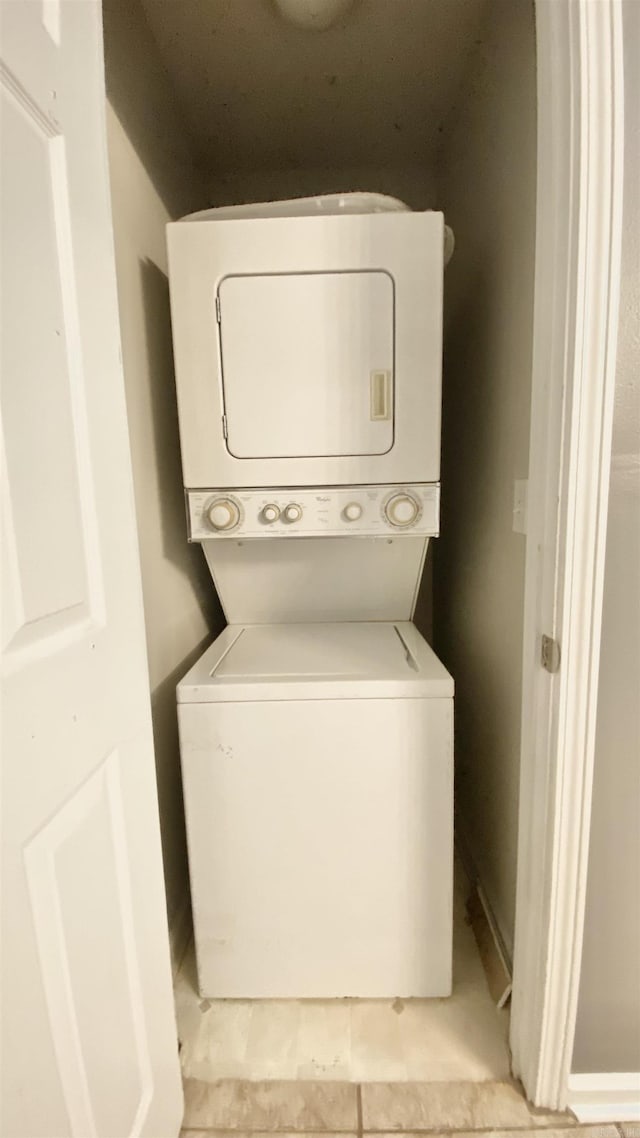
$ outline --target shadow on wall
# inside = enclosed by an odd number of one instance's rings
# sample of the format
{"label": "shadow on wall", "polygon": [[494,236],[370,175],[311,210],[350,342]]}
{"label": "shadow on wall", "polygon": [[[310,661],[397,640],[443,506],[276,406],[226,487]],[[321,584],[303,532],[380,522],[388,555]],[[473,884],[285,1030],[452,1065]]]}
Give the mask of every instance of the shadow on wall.
{"label": "shadow on wall", "polygon": [[[168,281],[164,273],[149,259],[140,261],[141,286],[150,393],[150,408],[160,533],[162,557],[177,569],[188,587],[180,589],[178,603],[183,604],[186,594],[193,599],[192,615],[171,632],[172,616],[170,609],[161,617],[169,624],[168,635],[160,638],[160,652],[170,644],[172,669],[152,687],[151,706],[163,854],[166,876],[170,926],[180,929],[180,915],[189,905],[186,841],[175,687],[226,623],[200,546],[188,544],[183,491],[172,345]],[[194,626],[197,643],[190,642],[189,629]],[[176,654],[187,645],[189,650],[176,661]]]}
{"label": "shadow on wall", "polygon": [[415,625],[430,645],[433,645],[433,578],[434,544],[438,539],[430,538],[428,546],[413,617]]}
{"label": "shadow on wall", "polygon": [[[458,269],[466,268],[469,275],[446,332],[444,354],[441,536],[434,550],[434,647],[456,681],[455,747],[456,763],[456,799],[458,815],[506,944],[511,951],[514,906],[518,799],[525,541],[513,532],[513,478],[526,476],[527,453],[518,449],[516,426],[527,415],[515,413],[522,397],[509,391],[510,375],[519,375],[517,346],[503,316],[506,298],[497,285],[505,273],[488,252],[482,266],[459,262]],[[523,351],[522,384],[527,394],[527,360]],[[510,417],[502,410],[505,399],[510,399]]]}
{"label": "shadow on wall", "polygon": [[163,550],[165,557],[189,577],[202,614],[209,627],[216,633],[223,629],[225,622],[220,604],[200,546],[188,544],[180,455],[175,377],[174,372],[168,280],[164,273],[149,259],[141,261],[141,271],[147,353],[151,380],[151,405],[160,503]]}
{"label": "shadow on wall", "polygon": [[[103,0],[102,7],[104,32],[105,72],[108,99],[168,212],[173,216],[208,205],[202,173],[195,157],[195,148],[161,62],[156,44],[140,5],[129,0]],[[190,201],[184,199],[190,186],[194,188]]]}
{"label": "shadow on wall", "polygon": [[[180,921],[182,911],[190,903],[188,865],[182,775],[179,759],[179,741],[176,696],[176,686],[202,653],[210,640],[209,636],[190,652],[173,671],[156,686],[151,696],[152,723],[156,764],[161,762],[164,755],[171,755],[175,759],[170,763],[163,763],[162,776],[157,779],[159,810],[161,821],[161,840],[165,870],[171,864],[172,880],[181,880],[178,895],[170,898],[167,890],[167,901],[172,904],[172,911],[168,912],[170,928]],[[183,889],[185,896],[179,896]]]}

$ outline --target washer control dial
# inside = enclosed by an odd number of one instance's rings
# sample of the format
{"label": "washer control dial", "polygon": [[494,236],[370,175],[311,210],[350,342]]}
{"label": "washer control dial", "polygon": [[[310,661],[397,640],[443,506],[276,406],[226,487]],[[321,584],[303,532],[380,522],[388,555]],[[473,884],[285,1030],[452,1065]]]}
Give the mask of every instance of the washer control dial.
{"label": "washer control dial", "polygon": [[362,516],[363,510],[361,504],[357,502],[349,502],[345,507],[343,512],[344,516],[347,521],[357,521]]}
{"label": "washer control dial", "polygon": [[233,499],[227,498],[216,498],[206,506],[206,516],[209,523],[212,528],[217,531],[228,531],[236,527],[240,520],[241,514],[239,506]]}
{"label": "washer control dial", "polygon": [[302,516],[302,507],[296,503],[291,503],[285,507],[283,513],[284,518],[287,522],[292,523],[299,521]]}
{"label": "washer control dial", "polygon": [[267,523],[272,523],[278,520],[280,513],[280,509],[275,503],[269,503],[263,507],[261,514],[262,520]]}
{"label": "washer control dial", "polygon": [[385,517],[390,524],[399,528],[404,528],[413,524],[419,516],[420,508],[418,501],[408,493],[401,492],[392,495],[385,504],[384,511]]}

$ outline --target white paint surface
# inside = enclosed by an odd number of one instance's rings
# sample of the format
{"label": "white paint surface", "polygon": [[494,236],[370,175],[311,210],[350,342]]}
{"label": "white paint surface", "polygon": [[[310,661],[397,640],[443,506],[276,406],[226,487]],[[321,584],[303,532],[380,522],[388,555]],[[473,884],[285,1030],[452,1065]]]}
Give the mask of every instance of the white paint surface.
{"label": "white paint surface", "polygon": [[515,479],[514,484],[513,513],[513,532],[525,535],[527,532],[527,513],[528,479]]}
{"label": "white paint surface", "polygon": [[638,1127],[632,1124],[640,1122],[640,1071],[626,1073],[597,1073],[571,1075],[569,1079],[569,1091],[568,1106],[575,1114],[580,1123],[591,1124],[606,1122],[613,1120],[628,1124],[619,1128],[623,1135],[633,1138],[638,1131]]}
{"label": "white paint surface", "polygon": [[507,950],[513,947],[517,838],[525,543],[513,531],[513,482],[527,476],[529,433],[536,169],[534,8],[527,1],[498,0],[488,6],[458,103],[458,114],[445,134],[439,193],[456,238],[456,252],[445,274],[445,356],[443,382],[443,447],[441,537],[435,545],[435,648],[456,679],[456,779],[459,819]]}
{"label": "white paint surface", "polygon": [[623,11],[625,74],[625,163],[621,297],[604,590],[600,672],[589,863],[582,966],[573,1066],[575,1073],[640,1071],[640,700],[640,424],[640,373],[637,362],[640,345],[640,200],[638,190],[640,167],[637,59],[640,48],[640,8],[634,0],[624,0]]}
{"label": "white paint surface", "polygon": [[344,624],[229,628],[179,687],[179,718],[199,985],[202,996],[228,998],[304,998],[448,996],[451,991],[453,792],[453,684],[437,658],[411,625]]}
{"label": "white paint surface", "polygon": [[173,1138],[181,1125],[182,1097],[175,1037],[137,547],[119,341],[106,151],[100,9],[97,3],[49,5],[45,22],[38,4],[2,4],[2,271],[3,571],[2,1020],[2,1132],[14,1138],[112,1138],[116,1135]]}
{"label": "white paint surface", "polygon": [[[363,214],[182,220],[168,228],[172,324],[185,487],[292,486],[394,482],[434,482],[439,480],[443,263],[444,248],[443,215],[436,211],[392,211]],[[243,317],[248,344],[241,353],[243,318],[239,303],[237,278],[251,278],[244,286],[249,302],[262,300],[272,274],[285,284],[274,291],[282,303],[276,326],[287,343],[278,354],[288,382],[281,383],[273,356],[274,338],[256,317]],[[247,413],[255,415],[282,446],[281,457],[236,457],[231,442],[240,435],[240,455]],[[370,371],[391,371],[393,364],[393,434],[388,421],[371,419]],[[316,306],[324,307],[335,343],[323,336],[316,312],[289,303],[297,274],[313,277],[312,285],[300,285]],[[363,315],[361,283],[366,276],[375,286],[377,314],[386,324],[385,334],[372,336]],[[346,278],[357,273],[359,284],[349,303],[352,320],[336,319],[331,309],[344,298]],[[341,398],[354,409],[328,431],[322,424],[322,406],[326,401],[335,413],[342,411]],[[309,374],[318,410],[310,417],[299,378]],[[292,415],[305,430],[297,453],[285,426]],[[343,430],[355,450],[345,455],[330,436]],[[257,373],[265,388],[250,403],[247,389]],[[261,360],[251,354],[254,342],[264,345]],[[340,378],[345,389],[337,399],[332,387]],[[213,297],[220,298],[220,325],[216,321]],[[228,308],[225,298],[228,286],[237,301]],[[313,354],[311,367],[305,359],[307,350]],[[272,385],[273,405],[266,410]],[[240,379],[249,366],[248,383]],[[227,413],[229,440],[224,438]],[[389,328],[392,297],[393,329]],[[365,344],[356,349],[361,333]]]}
{"label": "white paint surface", "polygon": [[168,914],[173,935],[189,898],[174,686],[214,630],[220,630],[223,620],[201,550],[188,545],[181,476],[168,295],[165,226],[172,218],[169,208],[181,212],[200,202],[198,182],[170,87],[155,55],[155,47],[137,6],[107,0],[105,7],[109,158],[123,361],[141,564],[147,648]]}

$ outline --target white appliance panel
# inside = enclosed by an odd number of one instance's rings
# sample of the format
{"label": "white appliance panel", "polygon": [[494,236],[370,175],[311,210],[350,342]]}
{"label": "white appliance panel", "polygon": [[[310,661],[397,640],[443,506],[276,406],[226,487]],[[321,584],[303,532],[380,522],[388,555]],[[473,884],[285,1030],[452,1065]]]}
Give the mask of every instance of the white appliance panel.
{"label": "white appliance panel", "polygon": [[214,998],[443,997],[451,993],[452,897],[452,699],[346,699],[284,702],[179,704],[179,720],[200,994]]}
{"label": "white appliance panel", "polygon": [[[444,220],[442,213],[391,212],[342,216],[242,217],[224,220],[178,221],[168,226],[172,319],[184,481],[185,487],[315,486],[372,483],[438,482],[440,470],[441,369]],[[224,404],[225,279],[306,276],[313,282],[303,287],[313,292],[324,273],[335,282],[352,275],[376,290],[375,304],[385,312],[379,331],[368,325],[364,342],[354,346],[351,322],[342,317],[335,288],[332,294],[326,336],[335,340],[330,365],[344,375],[345,360],[355,361],[359,375],[348,388],[355,407],[330,423],[320,410],[313,420],[294,392],[295,376],[307,377],[309,406],[318,407],[328,390],[333,410],[344,398],[326,382],[327,371],[319,365],[320,338],[318,312],[304,316],[312,349],[281,310],[273,319],[297,344],[282,349],[283,374],[273,377],[276,394],[265,415],[266,387],[257,394],[255,425],[245,415],[246,387],[236,406],[232,387],[228,414]],[[393,419],[362,420],[356,405],[366,390],[385,415],[385,384],[370,374],[390,372],[386,400],[392,399]],[[388,321],[391,281],[393,285],[393,356]],[[345,310],[359,310],[361,303],[350,288]],[[251,357],[251,344],[239,347],[234,330],[235,350]],[[221,288],[220,326],[216,318],[216,295]],[[295,426],[302,427],[300,445],[296,446]],[[292,426],[286,421],[293,401]],[[285,308],[292,296],[287,286]],[[257,318],[249,308],[248,322]]]}
{"label": "white appliance panel", "polygon": [[384,272],[288,274],[226,277],[219,286],[220,339],[228,450],[237,459],[373,455],[385,454],[393,444],[393,280]]}
{"label": "white appliance panel", "polygon": [[290,542],[278,539],[203,541],[203,548],[227,621],[233,624],[320,621],[410,620],[413,614],[429,538],[404,535],[396,538],[352,538],[314,537]]}
{"label": "white appliance panel", "polygon": [[[393,537],[401,533],[436,537],[439,532],[440,485],[396,486],[339,487],[238,489],[188,491],[186,498],[190,541],[226,540],[242,538],[285,538],[327,536]],[[216,516],[211,513],[219,501],[227,504],[221,520],[225,528],[216,529]],[[399,508],[404,504],[405,513],[397,516]]]}
{"label": "white appliance panel", "polygon": [[429,536],[439,532],[439,486],[369,486],[188,492],[187,501],[190,538],[201,543],[227,619],[232,623],[259,623],[321,621],[409,620],[413,614]]}

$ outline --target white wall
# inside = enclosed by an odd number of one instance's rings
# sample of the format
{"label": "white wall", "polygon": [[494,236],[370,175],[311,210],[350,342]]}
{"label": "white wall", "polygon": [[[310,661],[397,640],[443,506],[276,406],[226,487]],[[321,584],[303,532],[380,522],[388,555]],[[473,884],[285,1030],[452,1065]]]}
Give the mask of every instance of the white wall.
{"label": "white wall", "polygon": [[513,482],[528,477],[536,170],[536,86],[534,21],[532,0],[493,0],[488,4],[452,122],[445,124],[438,202],[456,235],[456,252],[445,274],[445,326],[441,535],[434,548],[434,602],[435,646],[456,681],[456,796],[458,824],[492,908],[508,951],[512,951],[515,907],[525,549],[525,538],[512,531]]}
{"label": "white wall", "polygon": [[174,933],[188,907],[188,884],[174,685],[223,622],[200,547],[187,546],[173,369],[164,226],[172,217],[207,203],[167,78],[155,57],[155,47],[135,0],[105,0],[104,11],[107,91],[110,103],[107,123],[122,347],[139,537],[168,915]]}
{"label": "white wall", "polygon": [[637,73],[640,56],[640,4],[635,0],[625,0],[623,8],[625,79],[625,154],[622,273],[612,456],[604,588],[603,618],[591,830],[583,954],[573,1065],[574,1073],[640,1071],[640,86]]}

